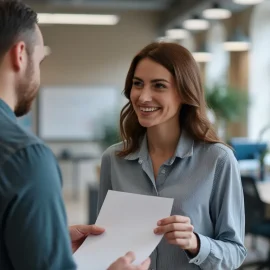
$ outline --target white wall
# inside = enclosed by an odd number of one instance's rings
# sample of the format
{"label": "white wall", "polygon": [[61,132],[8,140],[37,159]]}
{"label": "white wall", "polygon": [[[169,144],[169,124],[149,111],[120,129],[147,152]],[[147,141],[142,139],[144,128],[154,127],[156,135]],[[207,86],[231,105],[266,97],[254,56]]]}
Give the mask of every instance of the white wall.
{"label": "white wall", "polygon": [[[156,37],[156,31],[158,20],[158,13],[154,12],[133,12],[118,12],[121,18],[119,24],[115,26],[42,26],[41,29],[44,36],[45,44],[51,47],[52,53],[42,64],[42,86],[69,85],[84,85],[111,86],[119,89],[119,103],[125,104],[120,92],[123,90],[125,78],[131,61],[136,53]],[[61,142],[59,143],[49,143],[49,145],[57,155],[63,148],[68,148],[75,153],[89,153],[100,156],[101,151],[99,145],[89,142],[69,143]],[[95,179],[93,162],[85,162],[81,167],[81,171],[80,182],[96,180]],[[71,167],[67,164],[61,164],[63,172],[65,186],[69,188],[71,181]],[[37,109],[34,108],[34,117],[37,117]],[[39,6],[38,11],[44,11]]]}
{"label": "white wall", "polygon": [[[255,7],[253,12],[250,26],[251,40],[251,45],[252,43],[250,58],[249,89],[251,100],[251,104],[249,109],[248,132],[249,137],[256,140],[259,138],[259,134],[264,127],[270,124],[270,110],[269,112],[270,104],[270,16],[269,18],[270,10],[270,1],[265,1]],[[270,141],[270,130],[265,135],[263,139]]]}

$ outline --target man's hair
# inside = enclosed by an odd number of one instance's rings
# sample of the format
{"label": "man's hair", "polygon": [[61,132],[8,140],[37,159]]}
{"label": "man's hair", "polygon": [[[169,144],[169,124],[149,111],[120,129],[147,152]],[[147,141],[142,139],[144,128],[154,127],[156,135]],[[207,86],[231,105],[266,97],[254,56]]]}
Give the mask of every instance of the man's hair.
{"label": "man's hair", "polygon": [[16,0],[0,0],[0,60],[16,42],[23,41],[26,43],[26,49],[28,54],[31,54],[33,50],[35,38],[35,29],[37,22],[37,13],[28,6],[20,1]]}

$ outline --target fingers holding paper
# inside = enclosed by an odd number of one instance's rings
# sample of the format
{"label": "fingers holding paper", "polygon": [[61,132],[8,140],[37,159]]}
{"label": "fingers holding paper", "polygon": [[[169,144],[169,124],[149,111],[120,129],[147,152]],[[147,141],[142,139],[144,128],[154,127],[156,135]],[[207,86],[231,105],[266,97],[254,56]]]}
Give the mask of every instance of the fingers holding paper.
{"label": "fingers holding paper", "polygon": [[135,254],[132,252],[128,252],[126,255],[120,258],[107,269],[110,270],[148,270],[150,265],[150,260],[149,258],[140,265],[136,266],[131,264],[135,261]]}
{"label": "fingers holding paper", "polygon": [[158,226],[154,231],[155,233],[159,235],[164,235],[169,244],[177,245],[181,248],[188,251],[193,255],[197,254],[199,250],[199,241],[197,236],[194,232],[194,228],[191,223],[190,218],[183,216],[173,216],[163,219],[158,222]]}
{"label": "fingers holding paper", "polygon": [[105,230],[95,225],[75,225],[69,227],[69,232],[71,240],[72,247],[73,253],[80,247],[88,235],[98,235],[102,234]]}

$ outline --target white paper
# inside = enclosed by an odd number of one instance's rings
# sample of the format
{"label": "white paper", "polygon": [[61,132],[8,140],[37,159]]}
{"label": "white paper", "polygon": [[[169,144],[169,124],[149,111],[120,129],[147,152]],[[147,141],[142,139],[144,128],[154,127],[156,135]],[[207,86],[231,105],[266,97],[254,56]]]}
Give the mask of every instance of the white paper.
{"label": "white paper", "polygon": [[126,193],[113,191],[109,191],[97,219],[96,225],[105,228],[105,233],[99,236],[91,236],[87,238],[83,244],[74,254],[74,258],[79,270],[104,270],[108,268],[110,264],[129,251],[135,252],[136,258],[135,264],[139,264],[145,260],[154,250],[162,238],[162,236],[155,235],[153,231],[157,226],[157,222],[161,219],[168,217],[171,213],[173,203],[173,199]]}

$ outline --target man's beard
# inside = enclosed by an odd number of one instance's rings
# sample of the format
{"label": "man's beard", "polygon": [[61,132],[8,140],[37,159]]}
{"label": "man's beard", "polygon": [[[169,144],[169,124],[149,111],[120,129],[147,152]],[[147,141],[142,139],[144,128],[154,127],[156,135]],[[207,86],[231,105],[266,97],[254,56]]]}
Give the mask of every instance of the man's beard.
{"label": "man's beard", "polygon": [[38,83],[34,81],[33,74],[34,74],[33,70],[33,66],[32,62],[29,62],[28,66],[23,79],[22,80],[19,84],[16,90],[17,98],[17,103],[14,111],[16,116],[20,117],[26,114],[31,110],[31,106],[33,101],[36,97],[39,86],[39,84]]}

